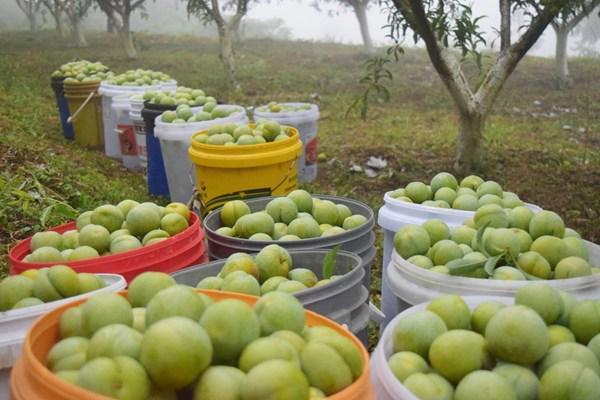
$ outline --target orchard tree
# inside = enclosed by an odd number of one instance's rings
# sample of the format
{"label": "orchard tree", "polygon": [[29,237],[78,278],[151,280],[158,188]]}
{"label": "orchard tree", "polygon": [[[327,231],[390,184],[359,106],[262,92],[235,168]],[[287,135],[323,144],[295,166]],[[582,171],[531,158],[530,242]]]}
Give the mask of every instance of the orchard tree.
{"label": "orchard tree", "polygon": [[[478,168],[483,161],[483,133],[486,121],[503,86],[518,64],[552,21],[564,12],[572,12],[583,4],[583,0],[499,0],[500,17],[500,51],[484,63],[479,49],[486,44],[480,24],[481,17],[474,17],[468,0],[384,0],[387,10],[391,37],[395,39],[397,45],[406,35],[411,35],[415,42],[423,41],[432,64],[454,102],[459,125],[457,154],[454,167],[458,173],[466,173]],[[480,75],[473,86],[463,72],[463,62],[472,56],[479,67]],[[511,35],[511,16],[520,11],[526,15],[528,21],[520,30],[521,34],[513,42]],[[366,81],[379,90],[381,76],[367,77]],[[382,68],[372,68],[371,72],[382,75]],[[384,68],[383,76],[390,75]]]}
{"label": "orchard tree", "polygon": [[30,32],[35,32],[38,28],[38,23],[37,18],[41,8],[42,4],[41,0],[16,0],[17,5],[26,16],[29,22]]}
{"label": "orchard tree", "polygon": [[575,33],[578,39],[576,43],[576,48],[578,53],[584,56],[591,57],[596,57],[600,55],[600,46],[595,45],[600,41],[600,12],[595,14],[595,12],[577,26]]}
{"label": "orchard tree", "polygon": [[117,31],[128,58],[133,59],[137,58],[137,51],[134,44],[132,32],[131,31],[130,20],[132,13],[136,11],[144,11],[144,4],[145,0],[96,0],[99,7],[106,15],[110,22],[110,25]]}
{"label": "orchard tree", "polygon": [[573,29],[595,9],[600,4],[600,0],[586,0],[581,6],[574,9],[564,9],[551,24],[556,34],[556,51],[555,56],[556,66],[557,84],[560,89],[573,83],[569,73],[568,62],[568,38]]}
{"label": "orchard tree", "polygon": [[[225,82],[228,90],[241,90],[235,76],[235,62],[234,39],[239,36],[239,30],[242,19],[247,13],[249,3],[253,0],[188,0],[187,8],[188,14],[197,16],[206,24],[214,23],[216,25],[219,37],[220,47],[220,57],[224,66]],[[232,11],[233,15],[228,16],[224,13]]]}
{"label": "orchard tree", "polygon": [[320,11],[322,10],[322,5],[324,2],[340,4],[347,8],[351,8],[353,11],[358,21],[361,34],[364,46],[367,53],[373,53],[374,49],[373,42],[370,33],[367,15],[367,9],[373,1],[369,0],[322,0],[313,2],[313,7]]}
{"label": "orchard tree", "polygon": [[88,45],[81,24],[82,21],[86,16],[94,0],[64,0],[64,10],[71,24],[74,44],[77,47],[87,47]]}
{"label": "orchard tree", "polygon": [[55,23],[56,30],[59,35],[63,39],[67,37],[68,33],[67,29],[64,23],[64,15],[65,17],[63,0],[40,0],[44,6],[54,19]]}

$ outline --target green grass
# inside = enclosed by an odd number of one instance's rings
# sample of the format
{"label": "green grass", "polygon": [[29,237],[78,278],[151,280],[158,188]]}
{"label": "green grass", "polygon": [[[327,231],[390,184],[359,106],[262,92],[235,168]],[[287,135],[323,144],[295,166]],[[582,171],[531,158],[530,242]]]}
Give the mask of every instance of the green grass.
{"label": "green grass", "polygon": [[[237,49],[237,69],[242,91],[229,98],[225,94],[217,41],[188,37],[137,35],[142,50],[138,60],[126,60],[115,39],[105,34],[89,34],[90,47],[86,49],[69,48],[51,33],[45,32],[33,37],[25,33],[5,32],[0,38],[0,271],[6,271],[6,253],[11,245],[39,230],[68,220],[76,213],[106,202],[116,202],[123,198],[148,199],[142,174],[129,172],[100,153],[84,149],[62,138],[48,75],[59,65],[76,58],[98,59],[118,72],[139,67],[155,69],[168,73],[186,86],[200,87],[224,101],[251,106],[274,100],[317,101],[321,109],[319,132],[321,150],[329,159],[319,165],[319,179],[306,187],[313,192],[341,195],[365,201],[376,210],[381,206],[384,192],[404,185],[413,180],[428,180],[438,171],[451,170],[456,146],[456,123],[451,100],[421,50],[410,50],[392,67],[395,77],[391,85],[391,102],[373,104],[367,122],[355,115],[345,116],[346,110],[361,89],[357,82],[364,72],[364,57],[357,46],[305,42],[247,41]],[[570,226],[576,228],[589,240],[600,242],[600,137],[600,61],[591,59],[572,59],[570,67],[576,83],[566,91],[553,90],[553,60],[529,57],[518,68],[503,89],[486,127],[486,164],[479,173],[502,184],[506,189],[519,193],[525,200],[559,212]],[[389,167],[375,179],[349,170],[354,163],[364,166],[370,156],[382,156],[389,162]],[[379,301],[381,240],[379,236],[372,291],[373,301]],[[564,107],[578,111],[565,113]]]}

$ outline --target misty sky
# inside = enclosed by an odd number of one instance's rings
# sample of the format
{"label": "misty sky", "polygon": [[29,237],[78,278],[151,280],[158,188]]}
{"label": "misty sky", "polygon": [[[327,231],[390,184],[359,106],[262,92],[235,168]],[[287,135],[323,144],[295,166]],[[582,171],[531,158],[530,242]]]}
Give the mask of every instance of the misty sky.
{"label": "misty sky", "polygon": [[[335,16],[330,17],[325,13],[320,13],[309,5],[300,3],[295,0],[284,0],[279,3],[273,4],[254,4],[249,12],[250,17],[259,19],[270,18],[282,18],[292,31],[292,37],[300,39],[322,39],[326,38],[345,43],[361,43],[361,38],[356,19],[352,11],[348,9]],[[489,0],[473,1],[474,14],[488,16],[482,22],[482,26],[490,33],[489,39],[493,40],[492,27],[497,27],[499,19],[498,2]],[[385,44],[391,41],[386,38],[387,30],[380,28],[386,24],[386,15],[373,6],[368,13],[371,34],[376,44]],[[549,27],[530,54],[545,56],[553,56],[555,43],[554,31]]]}

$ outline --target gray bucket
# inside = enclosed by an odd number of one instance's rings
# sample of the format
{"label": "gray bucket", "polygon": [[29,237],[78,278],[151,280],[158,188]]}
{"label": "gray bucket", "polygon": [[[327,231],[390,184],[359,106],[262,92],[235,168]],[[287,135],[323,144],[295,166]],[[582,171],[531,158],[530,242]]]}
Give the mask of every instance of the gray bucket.
{"label": "gray bucket", "polygon": [[[367,217],[367,222],[358,228],[334,236],[305,239],[293,241],[259,241],[225,236],[215,233],[222,226],[219,215],[220,208],[215,210],[206,216],[203,223],[208,243],[209,255],[210,259],[223,259],[236,252],[255,253],[270,244],[277,244],[285,248],[289,251],[298,250],[330,249],[338,245],[344,250],[359,255],[362,259],[365,272],[364,280],[365,286],[369,288],[371,267],[375,256],[375,234],[373,230],[375,226],[375,220],[373,211],[369,206],[361,202],[337,196],[317,195],[316,198],[331,201],[348,206],[353,214],[359,214]],[[268,202],[276,197],[264,197],[260,198],[244,200],[253,212],[264,210]]]}
{"label": "gray bucket", "polygon": [[[356,336],[365,337],[370,316],[368,303],[369,299],[369,292],[362,284],[364,270],[360,267],[362,260],[354,254],[344,251],[338,251],[336,259],[335,275],[341,275],[341,277],[321,287],[310,288],[294,294],[307,309],[327,317],[341,324],[345,324]],[[171,274],[177,283],[195,287],[199,281],[207,277],[218,275],[225,263],[224,259],[204,264],[187,268]],[[294,266],[310,269],[320,278],[322,277],[322,263],[329,250],[292,250],[290,253]]]}

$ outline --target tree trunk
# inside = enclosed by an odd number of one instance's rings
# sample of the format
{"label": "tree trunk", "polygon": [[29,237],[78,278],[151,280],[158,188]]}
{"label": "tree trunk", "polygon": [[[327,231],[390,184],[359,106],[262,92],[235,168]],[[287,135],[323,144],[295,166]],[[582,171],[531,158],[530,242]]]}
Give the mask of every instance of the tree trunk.
{"label": "tree trunk", "polygon": [[64,23],[63,18],[62,11],[61,13],[58,9],[54,15],[53,13],[53,16],[55,20],[55,24],[56,30],[59,36],[64,39],[67,38],[68,34],[67,30]]}
{"label": "tree trunk", "polygon": [[555,29],[556,35],[556,52],[555,56],[557,80],[557,84],[559,89],[569,86],[572,82],[569,74],[568,63],[568,57],[567,50],[569,31],[567,27],[561,26],[557,29]]}
{"label": "tree trunk", "polygon": [[370,54],[374,53],[374,48],[371,36],[370,34],[368,22],[366,10],[367,6],[366,2],[357,1],[353,8],[356,16],[359,23],[361,34],[366,52]]}
{"label": "tree trunk", "polygon": [[236,90],[235,91],[240,90],[240,87],[235,77],[235,58],[233,48],[233,41],[235,33],[232,29],[226,26],[218,28],[222,63],[223,62],[226,86],[228,91]]}
{"label": "tree trunk", "polygon": [[79,48],[88,46],[83,30],[81,26],[81,20],[78,16],[74,18],[73,23],[73,37],[75,46]]}
{"label": "tree trunk", "polygon": [[486,116],[478,113],[467,114],[459,111],[459,123],[458,150],[454,167],[456,171],[462,174],[466,174],[481,167],[483,156],[482,142]]}
{"label": "tree trunk", "polygon": [[133,40],[133,36],[130,28],[129,15],[124,20],[120,31],[120,35],[123,46],[128,58],[131,59],[137,59],[137,51],[134,44]]}
{"label": "tree trunk", "polygon": [[32,33],[36,31],[37,29],[37,18],[35,13],[33,12],[27,16],[29,22],[30,32]]}

